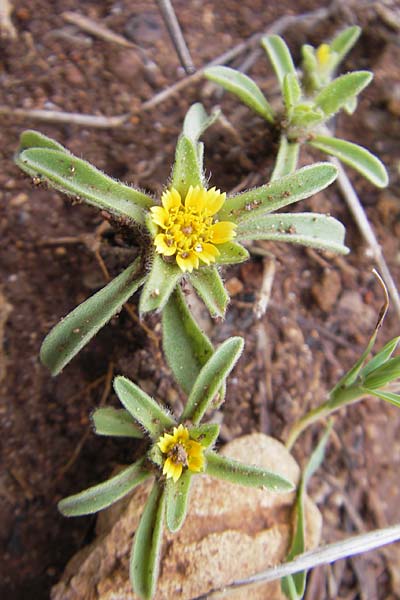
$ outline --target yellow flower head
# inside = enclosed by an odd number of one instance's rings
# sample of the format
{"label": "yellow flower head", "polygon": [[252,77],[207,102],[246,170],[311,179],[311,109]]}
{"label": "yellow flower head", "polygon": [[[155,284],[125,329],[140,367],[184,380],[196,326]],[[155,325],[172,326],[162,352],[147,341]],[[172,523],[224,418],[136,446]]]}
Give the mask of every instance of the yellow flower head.
{"label": "yellow flower head", "polygon": [[177,427],[174,427],[173,434],[165,433],[159,440],[157,444],[163,454],[167,455],[163,468],[163,474],[177,482],[181,475],[184,468],[188,468],[191,472],[200,472],[204,466],[204,450],[202,445],[198,442],[191,439],[187,428],[181,424]]}
{"label": "yellow flower head", "polygon": [[213,218],[225,202],[226,194],[221,192],[214,187],[208,190],[198,186],[190,186],[185,198],[183,199],[178,191],[173,188],[164,192],[162,196],[162,206],[151,207],[152,219],[159,229],[154,241],[157,252],[165,256],[175,256],[178,265],[182,271],[192,272],[193,268],[198,268],[200,260],[207,265],[214,262],[220,253],[216,246],[232,240],[235,235],[235,223],[228,221],[214,222]]}
{"label": "yellow flower head", "polygon": [[324,43],[317,48],[316,53],[316,58],[318,63],[321,67],[325,67],[328,63],[331,55],[330,47],[328,44]]}

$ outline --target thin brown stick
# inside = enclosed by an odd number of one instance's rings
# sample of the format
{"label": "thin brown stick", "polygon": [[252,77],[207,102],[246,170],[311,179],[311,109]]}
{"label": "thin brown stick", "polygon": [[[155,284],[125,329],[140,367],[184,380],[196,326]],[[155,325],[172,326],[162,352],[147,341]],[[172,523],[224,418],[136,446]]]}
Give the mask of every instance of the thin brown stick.
{"label": "thin brown stick", "polygon": [[398,317],[400,320],[400,298],[399,293],[384,256],[383,252],[356,192],[350,180],[341,164],[336,158],[330,157],[329,161],[337,167],[338,171],[337,182],[349,209],[365,241],[369,247],[370,253],[378,267],[384,281],[387,287]]}
{"label": "thin brown stick", "polygon": [[78,113],[37,109],[24,109],[5,106],[1,104],[0,109],[0,115],[12,115],[18,117],[47,122],[66,123],[96,128],[114,128],[123,125],[129,119],[130,114],[109,117],[98,115],[90,115]]}
{"label": "thin brown stick", "polygon": [[138,45],[128,40],[124,37],[114,32],[107,27],[88,17],[78,13],[69,11],[65,11],[61,15],[65,21],[78,27],[84,31],[96,37],[105,41],[129,48],[134,48],[142,50]]}
{"label": "thin brown stick", "polygon": [[0,38],[4,37],[13,40],[17,40],[17,31],[13,24],[11,19],[11,15],[13,10],[13,6],[10,0],[0,0]]}
{"label": "thin brown stick", "polygon": [[175,12],[170,0],[156,0],[160,11],[170,36],[182,66],[187,74],[193,73],[195,69],[192,59]]}

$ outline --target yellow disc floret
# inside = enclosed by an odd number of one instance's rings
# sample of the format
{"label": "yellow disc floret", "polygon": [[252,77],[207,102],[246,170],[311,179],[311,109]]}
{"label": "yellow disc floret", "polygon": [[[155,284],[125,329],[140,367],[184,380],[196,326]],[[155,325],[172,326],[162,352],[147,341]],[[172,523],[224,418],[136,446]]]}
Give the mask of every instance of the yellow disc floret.
{"label": "yellow disc floret", "polygon": [[207,265],[214,262],[220,253],[216,246],[232,240],[235,235],[235,223],[228,221],[219,222],[213,218],[225,202],[226,194],[219,191],[215,187],[207,190],[199,186],[191,186],[183,200],[177,190],[173,188],[164,192],[161,199],[163,205],[151,207],[152,219],[159,229],[154,241],[158,253],[168,257],[175,256],[178,265],[182,271],[192,272],[193,268],[198,268],[201,261]]}
{"label": "yellow disc floret", "polygon": [[163,468],[163,473],[167,478],[171,478],[176,482],[180,477],[184,469],[188,469],[193,472],[200,472],[204,466],[204,450],[202,445],[198,442],[190,438],[189,430],[182,425],[173,428],[173,434],[165,433],[159,440],[157,444],[162,453],[166,455]]}

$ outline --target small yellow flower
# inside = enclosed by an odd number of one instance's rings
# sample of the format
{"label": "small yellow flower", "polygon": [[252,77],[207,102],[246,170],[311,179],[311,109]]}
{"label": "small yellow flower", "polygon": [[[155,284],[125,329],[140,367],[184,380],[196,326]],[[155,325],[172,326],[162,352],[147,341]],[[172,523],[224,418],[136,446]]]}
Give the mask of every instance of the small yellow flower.
{"label": "small yellow flower", "polygon": [[235,223],[228,221],[214,222],[213,218],[225,202],[226,194],[221,192],[214,187],[208,190],[198,186],[190,187],[184,200],[177,190],[173,188],[164,192],[161,199],[163,205],[151,207],[152,219],[159,229],[154,241],[157,252],[165,256],[175,256],[178,265],[182,271],[192,272],[193,268],[198,268],[200,260],[207,265],[214,262],[220,253],[216,246],[232,240],[235,235]]}
{"label": "small yellow flower", "polygon": [[191,472],[200,472],[204,466],[204,449],[200,443],[191,439],[187,428],[181,424],[177,427],[174,427],[173,434],[165,433],[159,440],[157,444],[163,454],[167,455],[163,468],[163,474],[177,482],[181,475],[184,468],[188,468]]}
{"label": "small yellow flower", "polygon": [[328,44],[324,43],[317,48],[316,52],[316,56],[318,64],[322,67],[326,66],[328,64],[331,54],[330,47]]}

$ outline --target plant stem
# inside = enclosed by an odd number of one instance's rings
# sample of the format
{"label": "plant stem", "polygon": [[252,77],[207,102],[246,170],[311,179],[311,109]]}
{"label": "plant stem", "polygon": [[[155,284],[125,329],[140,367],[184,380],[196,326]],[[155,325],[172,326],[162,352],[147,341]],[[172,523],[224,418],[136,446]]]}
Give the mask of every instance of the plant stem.
{"label": "plant stem", "polygon": [[282,135],[280,139],[278,152],[273,172],[270,181],[276,180],[286,175],[293,173],[297,167],[300,144],[296,142],[290,142],[285,135]]}
{"label": "plant stem", "polygon": [[340,388],[331,393],[328,400],[321,405],[311,410],[294,424],[290,430],[285,444],[287,449],[291,450],[299,435],[310,425],[318,420],[328,416],[343,406],[353,403],[368,395],[368,394],[357,385],[353,385],[346,388]]}

